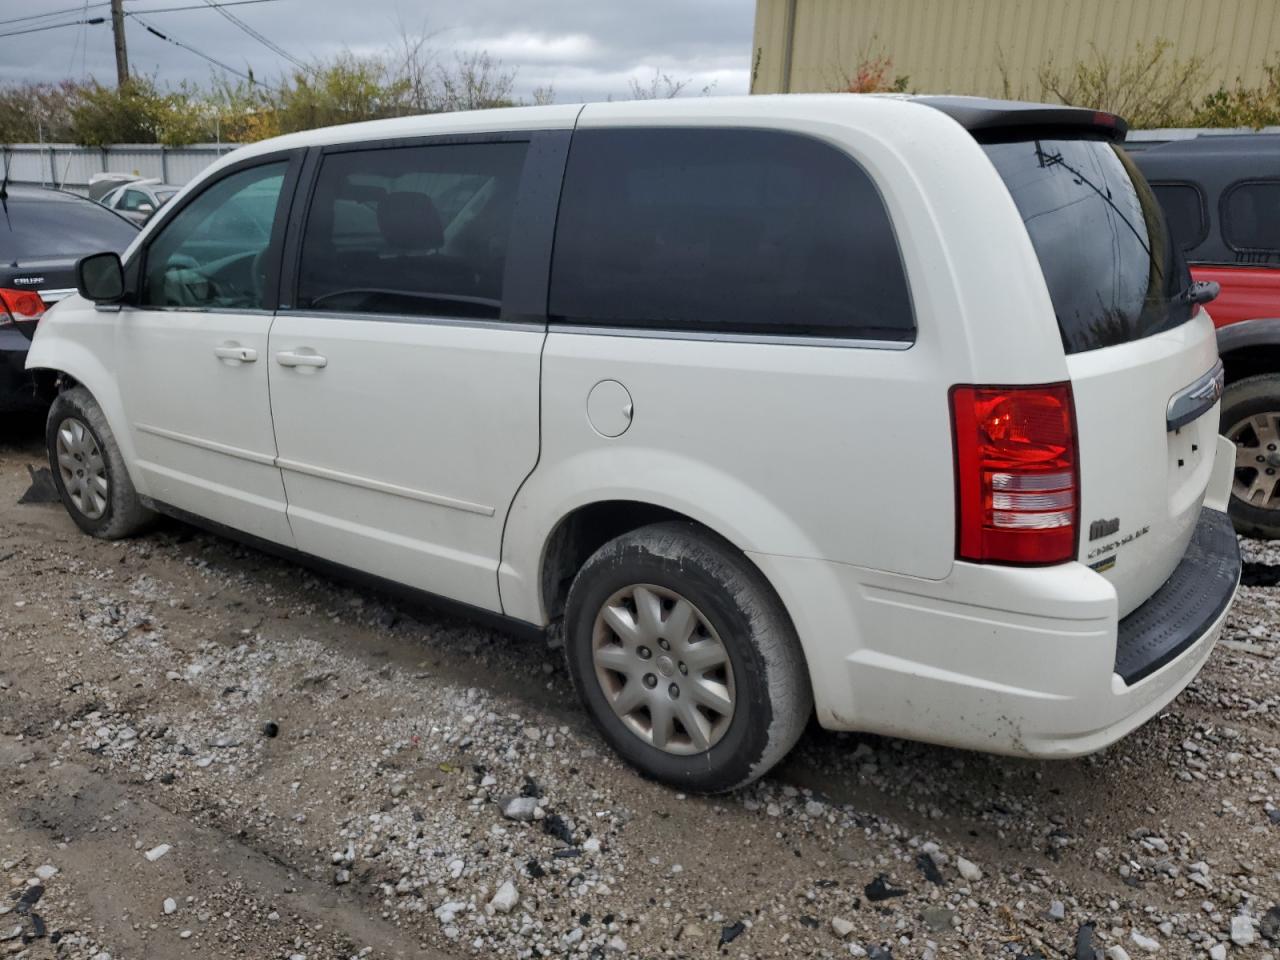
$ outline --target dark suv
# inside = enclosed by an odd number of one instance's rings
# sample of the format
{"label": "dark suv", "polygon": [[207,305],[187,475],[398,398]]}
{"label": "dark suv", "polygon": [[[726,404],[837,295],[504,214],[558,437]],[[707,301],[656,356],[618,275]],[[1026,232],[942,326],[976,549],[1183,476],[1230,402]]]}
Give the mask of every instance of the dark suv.
{"label": "dark suv", "polygon": [[1280,134],[1242,135],[1209,135],[1147,147],[1134,142],[1134,157],[1163,206],[1174,237],[1190,265],[1195,280],[1218,282],[1222,291],[1209,307],[1225,369],[1226,386],[1222,406],[1221,431],[1236,445],[1237,457],[1230,512],[1240,533],[1280,539]]}

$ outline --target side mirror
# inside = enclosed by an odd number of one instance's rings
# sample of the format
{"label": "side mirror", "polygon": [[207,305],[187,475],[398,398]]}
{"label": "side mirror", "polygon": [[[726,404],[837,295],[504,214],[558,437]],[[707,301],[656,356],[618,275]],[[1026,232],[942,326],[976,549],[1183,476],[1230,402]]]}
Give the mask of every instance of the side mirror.
{"label": "side mirror", "polygon": [[137,208],[138,212],[149,214],[155,211],[155,207],[149,202],[141,202]]}
{"label": "side mirror", "polygon": [[124,273],[119,255],[114,252],[106,252],[83,257],[77,262],[76,269],[77,289],[81,296],[97,303],[115,303],[123,298],[125,291]]}

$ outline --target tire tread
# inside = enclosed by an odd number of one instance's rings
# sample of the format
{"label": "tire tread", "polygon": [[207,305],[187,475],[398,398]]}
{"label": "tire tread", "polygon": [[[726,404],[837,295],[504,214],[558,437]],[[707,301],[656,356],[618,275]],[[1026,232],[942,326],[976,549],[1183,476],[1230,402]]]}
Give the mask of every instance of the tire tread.
{"label": "tire tread", "polygon": [[[615,568],[636,552],[665,560],[677,566],[689,565],[710,575],[719,584],[750,626],[749,635],[764,664],[766,697],[772,713],[763,748],[733,780],[719,783],[704,792],[719,792],[735,789],[756,780],[783,759],[801,736],[812,712],[812,695],[807,665],[792,623],[769,583],[747,557],[722,538],[689,521],[664,521],[626,533],[604,545],[585,563],[571,587],[568,610],[575,611],[582,588],[601,568]],[[572,639],[566,635],[566,658],[572,657]],[[692,784],[681,784],[687,789],[699,789]],[[570,675],[574,674],[570,658]]]}

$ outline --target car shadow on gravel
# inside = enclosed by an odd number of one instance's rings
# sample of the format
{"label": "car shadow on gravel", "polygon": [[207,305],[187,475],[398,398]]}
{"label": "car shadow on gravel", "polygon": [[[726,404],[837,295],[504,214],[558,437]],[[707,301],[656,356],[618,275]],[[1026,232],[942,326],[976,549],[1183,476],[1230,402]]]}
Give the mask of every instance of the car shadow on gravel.
{"label": "car shadow on gravel", "polygon": [[[1043,761],[997,756],[870,735],[830,732],[811,722],[789,759],[769,779],[877,815],[891,816],[928,833],[936,821],[961,822],[970,837],[1006,835],[1019,848],[1029,841],[1058,860],[1056,852],[1073,844],[1071,823],[1110,813],[1118,797],[1129,797],[1126,805],[1140,811],[1150,802],[1129,787],[1134,777],[1161,776],[1168,766],[1157,720],[1119,745],[1098,755],[1077,760]],[[592,727],[569,682],[558,641],[530,639],[443,612],[426,600],[418,601],[357,585],[174,521],[165,521],[150,539],[185,556],[185,562],[208,562],[232,574],[270,580],[275,588],[323,596],[328,606],[374,629],[343,639],[344,650],[411,669],[425,665],[447,680],[511,697],[586,733]],[[1035,838],[1013,838],[1021,821],[1034,814],[1047,827]],[[446,650],[435,637],[460,638]]]}

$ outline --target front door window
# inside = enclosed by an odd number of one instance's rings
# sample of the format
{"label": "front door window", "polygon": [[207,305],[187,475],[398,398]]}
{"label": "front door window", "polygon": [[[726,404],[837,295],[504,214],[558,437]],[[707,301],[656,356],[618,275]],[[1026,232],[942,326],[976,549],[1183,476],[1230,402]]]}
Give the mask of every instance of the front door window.
{"label": "front door window", "polygon": [[263,309],[267,274],[266,261],[287,164],[283,161],[230,174],[203,192],[166,224],[150,245],[146,254],[140,306],[152,308]]}

